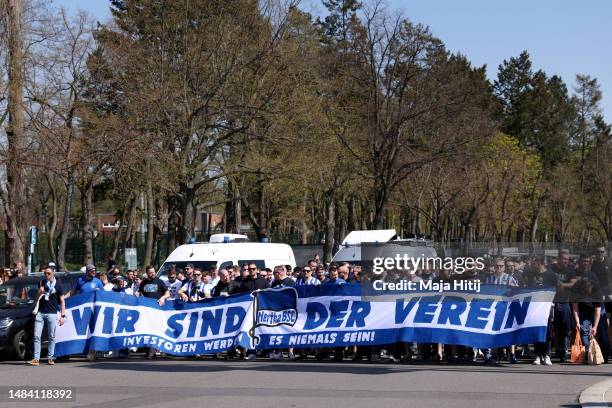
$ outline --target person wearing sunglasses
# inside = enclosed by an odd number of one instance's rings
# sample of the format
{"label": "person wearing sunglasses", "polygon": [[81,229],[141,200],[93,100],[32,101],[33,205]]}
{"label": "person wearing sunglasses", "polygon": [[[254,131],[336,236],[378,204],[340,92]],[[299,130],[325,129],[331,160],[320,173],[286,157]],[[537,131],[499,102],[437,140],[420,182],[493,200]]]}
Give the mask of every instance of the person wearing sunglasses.
{"label": "person wearing sunglasses", "polygon": [[206,298],[205,289],[205,284],[202,279],[202,271],[198,269],[195,269],[192,276],[192,280],[183,286],[179,291],[179,295],[183,301],[188,302],[196,302],[205,298]]}
{"label": "person wearing sunglasses", "polygon": [[249,269],[249,276],[242,282],[241,287],[241,291],[246,292],[251,292],[255,290],[265,289],[270,287],[270,283],[263,277],[261,277],[259,269],[255,263],[250,263],[248,267]]}
{"label": "person wearing sunglasses", "polygon": [[[322,283],[315,277],[313,277],[313,272],[310,266],[306,266],[302,268],[301,274],[296,283],[296,286],[305,285],[319,285]],[[294,269],[298,269],[297,267]]]}
{"label": "person wearing sunglasses", "polygon": [[189,263],[185,266],[183,274],[184,277],[180,280],[182,280],[183,284],[187,284],[188,282],[192,280],[194,269],[194,268],[193,264]]}
{"label": "person wearing sunglasses", "polygon": [[[48,337],[48,354],[47,361],[49,365],[54,365],[55,334],[56,324],[63,325],[66,317],[65,312],[65,304],[61,287],[57,283],[54,270],[48,266],[44,271],[45,278],[39,282],[39,287],[37,295],[37,303],[36,316],[34,330],[34,358],[28,363],[33,366],[38,366],[41,352],[41,339],[44,326],[47,325]],[[61,313],[59,320],[57,317],[58,305]]]}

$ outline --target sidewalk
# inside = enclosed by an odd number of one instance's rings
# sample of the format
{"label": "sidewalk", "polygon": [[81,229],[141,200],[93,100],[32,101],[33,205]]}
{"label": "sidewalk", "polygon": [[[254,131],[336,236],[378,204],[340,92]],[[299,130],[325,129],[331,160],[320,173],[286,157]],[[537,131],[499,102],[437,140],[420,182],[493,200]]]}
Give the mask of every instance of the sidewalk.
{"label": "sidewalk", "polygon": [[583,391],[579,396],[579,400],[581,407],[598,408],[612,407],[612,378],[594,384]]}

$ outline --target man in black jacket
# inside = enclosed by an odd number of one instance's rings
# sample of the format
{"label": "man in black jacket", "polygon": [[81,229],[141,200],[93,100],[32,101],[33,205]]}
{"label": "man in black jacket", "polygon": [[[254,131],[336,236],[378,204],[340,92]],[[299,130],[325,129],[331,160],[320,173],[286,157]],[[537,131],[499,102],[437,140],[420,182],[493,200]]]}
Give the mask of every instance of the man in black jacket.
{"label": "man in black jacket", "polygon": [[292,278],[287,275],[287,268],[283,265],[279,265],[274,267],[274,280],[272,283],[271,287],[291,287],[295,286],[295,282]]}
{"label": "man in black jacket", "polygon": [[228,271],[222,268],[219,272],[220,280],[213,290],[211,295],[214,297],[224,296],[228,296],[240,292],[240,284],[234,280],[230,280],[230,277]]}
{"label": "man in black jacket", "polygon": [[259,276],[259,269],[256,264],[252,263],[248,266],[249,274],[242,280],[240,284],[240,293],[251,292],[255,290],[269,288],[270,286],[268,282],[265,278]]}

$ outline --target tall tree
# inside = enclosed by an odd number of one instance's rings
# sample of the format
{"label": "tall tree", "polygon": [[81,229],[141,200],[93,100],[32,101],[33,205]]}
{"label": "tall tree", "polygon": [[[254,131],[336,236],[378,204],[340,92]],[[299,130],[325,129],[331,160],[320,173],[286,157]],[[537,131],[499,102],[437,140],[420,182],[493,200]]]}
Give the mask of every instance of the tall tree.
{"label": "tall tree", "polygon": [[585,172],[585,161],[600,128],[598,128],[598,121],[601,117],[602,111],[599,103],[603,97],[597,79],[586,75],[576,75],[576,84],[574,88],[575,93],[572,99],[576,112],[576,122],[571,142],[579,152],[580,158],[579,165],[580,177],[580,188],[583,189]]}
{"label": "tall tree", "polygon": [[8,123],[6,127],[7,149],[4,161],[6,172],[6,184],[2,186],[1,193],[6,222],[6,259],[12,263],[24,261],[24,253],[27,236],[28,216],[28,209],[26,198],[23,161],[26,148],[24,114],[24,92],[25,74],[23,24],[22,10],[23,2],[19,0],[4,0],[2,5],[7,28],[8,58]]}

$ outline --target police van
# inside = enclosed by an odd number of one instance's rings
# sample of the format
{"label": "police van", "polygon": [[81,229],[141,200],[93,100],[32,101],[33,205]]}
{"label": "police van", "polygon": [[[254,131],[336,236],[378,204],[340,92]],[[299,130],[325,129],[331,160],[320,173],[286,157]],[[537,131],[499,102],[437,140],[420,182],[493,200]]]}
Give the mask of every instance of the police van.
{"label": "police van", "polygon": [[401,258],[405,255],[409,258],[435,258],[437,253],[432,240],[418,239],[401,239],[394,228],[384,230],[360,230],[350,232],[343,240],[338,251],[332,258],[332,262],[347,262],[364,266],[370,266],[374,257],[395,258],[398,254]]}
{"label": "police van", "polygon": [[182,270],[188,263],[203,271],[209,271],[214,265],[219,269],[227,268],[236,264],[241,265],[255,263],[260,269],[265,268],[273,269],[276,265],[289,265],[293,268],[296,264],[293,252],[289,245],[280,243],[248,242],[248,238],[244,235],[236,234],[213,234],[208,242],[187,244],[179,246],[170,254],[161,267],[158,274],[160,278],[165,279],[168,272],[172,266]]}

